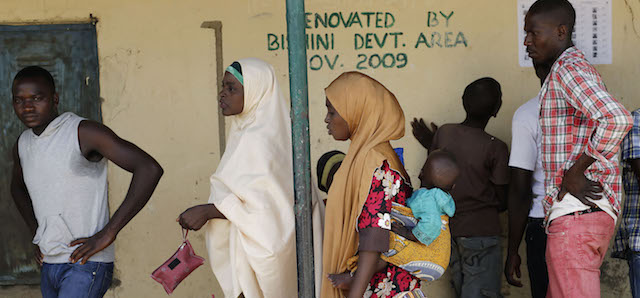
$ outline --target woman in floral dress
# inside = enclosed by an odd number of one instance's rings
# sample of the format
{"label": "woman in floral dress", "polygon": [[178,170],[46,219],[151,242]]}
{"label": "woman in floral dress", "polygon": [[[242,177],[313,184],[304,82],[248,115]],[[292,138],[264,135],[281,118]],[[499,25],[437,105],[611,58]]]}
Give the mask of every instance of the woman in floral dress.
{"label": "woman in floral dress", "polygon": [[[327,100],[327,116],[325,120],[330,134],[337,140],[351,142],[347,154],[335,175],[329,193],[326,215],[323,257],[323,272],[328,278],[322,282],[322,297],[342,297],[346,295],[351,298],[368,297],[401,297],[410,293],[421,294],[419,280],[406,271],[390,264],[379,270],[380,254],[389,250],[390,215],[392,203],[405,204],[412,192],[406,171],[388,141],[400,139],[404,134],[404,114],[395,96],[377,81],[359,72],[348,72],[341,75],[325,89]],[[352,279],[347,271],[348,259],[358,254],[358,269]]]}

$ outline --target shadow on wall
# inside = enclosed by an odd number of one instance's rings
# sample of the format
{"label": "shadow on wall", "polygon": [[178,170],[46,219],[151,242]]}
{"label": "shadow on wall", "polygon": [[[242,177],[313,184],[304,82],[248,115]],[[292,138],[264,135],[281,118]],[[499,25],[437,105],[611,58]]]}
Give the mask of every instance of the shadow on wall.
{"label": "shadow on wall", "polygon": [[15,286],[0,286],[0,296],[5,297],[10,297],[31,298],[38,298],[42,297],[40,290],[39,285],[19,285]]}

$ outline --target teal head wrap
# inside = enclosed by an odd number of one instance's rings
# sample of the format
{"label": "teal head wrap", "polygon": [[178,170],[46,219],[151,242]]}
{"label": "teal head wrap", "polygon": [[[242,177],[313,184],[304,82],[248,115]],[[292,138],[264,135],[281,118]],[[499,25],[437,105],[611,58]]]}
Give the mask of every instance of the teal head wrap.
{"label": "teal head wrap", "polygon": [[242,72],[242,69],[239,63],[237,62],[235,62],[230,65],[230,66],[226,68],[226,71],[233,75],[244,87]]}

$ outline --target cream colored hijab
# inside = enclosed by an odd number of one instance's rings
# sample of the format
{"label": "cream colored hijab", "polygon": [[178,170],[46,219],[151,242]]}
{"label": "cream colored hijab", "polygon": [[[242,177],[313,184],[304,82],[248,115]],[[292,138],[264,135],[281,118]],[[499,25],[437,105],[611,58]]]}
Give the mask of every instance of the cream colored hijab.
{"label": "cream colored hijab", "polygon": [[297,287],[293,179],[291,137],[291,127],[288,102],[281,92],[272,66],[261,60],[251,58],[240,60],[244,82],[244,110],[239,114],[231,117],[231,126],[225,152],[216,171],[211,177],[211,195],[209,200],[228,218],[211,220],[206,227],[207,245],[211,266],[227,298],[235,298],[243,292],[245,297],[297,297]]}
{"label": "cream colored hijab", "polygon": [[[404,177],[408,177],[400,161],[389,142],[401,138],[404,134],[405,121],[403,112],[395,96],[380,83],[364,74],[357,72],[348,72],[342,74],[325,89],[326,96],[338,113],[348,124],[351,133],[349,149],[339,169],[336,173],[328,195],[325,219],[325,227],[323,253],[323,275],[346,272],[347,260],[357,252],[359,241],[357,229],[357,221],[369,192],[374,170],[382,165],[383,161],[387,160],[392,168],[398,170]],[[324,278],[322,284],[322,298],[341,297],[341,292],[333,287],[328,279]]]}

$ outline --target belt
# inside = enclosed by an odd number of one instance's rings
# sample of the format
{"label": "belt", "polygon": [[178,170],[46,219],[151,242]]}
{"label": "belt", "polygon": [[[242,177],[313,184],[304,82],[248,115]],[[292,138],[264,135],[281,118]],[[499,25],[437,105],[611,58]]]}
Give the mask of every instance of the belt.
{"label": "belt", "polygon": [[[598,207],[591,207],[591,208],[584,210],[571,213],[561,216],[560,217],[572,215],[576,216],[577,215],[582,215],[597,212],[603,212],[605,211]],[[548,228],[551,224],[554,221],[552,221],[548,223],[545,228],[545,232],[548,236],[548,233],[549,235]],[[554,219],[555,220],[558,218]]]}
{"label": "belt", "polygon": [[[580,211],[574,212],[573,214],[578,215],[589,214],[589,213],[605,211],[598,207],[590,207],[592,208]],[[572,214],[567,214],[567,215],[571,215]]]}

